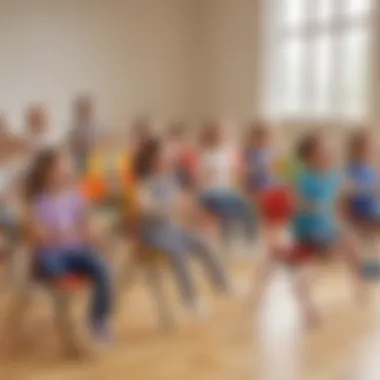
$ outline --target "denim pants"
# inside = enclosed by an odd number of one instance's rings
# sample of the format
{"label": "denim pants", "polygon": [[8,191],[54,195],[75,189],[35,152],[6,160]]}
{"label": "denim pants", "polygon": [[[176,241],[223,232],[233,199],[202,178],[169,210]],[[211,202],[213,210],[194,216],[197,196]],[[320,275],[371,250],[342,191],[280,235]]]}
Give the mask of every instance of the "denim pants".
{"label": "denim pants", "polygon": [[218,217],[221,223],[221,235],[227,245],[230,243],[234,225],[239,224],[243,227],[248,242],[252,241],[255,233],[255,215],[252,205],[244,198],[232,190],[218,191],[211,190],[203,192],[200,196],[201,204],[210,212]]}
{"label": "denim pants", "polygon": [[37,253],[37,259],[36,268],[38,277],[51,281],[68,274],[75,274],[88,276],[91,280],[93,288],[93,296],[90,314],[91,323],[104,323],[110,312],[112,303],[112,295],[110,273],[104,261],[95,253],[89,248],[83,248],[81,249],[73,249],[61,251],[46,251]]}
{"label": "denim pants", "polygon": [[180,227],[165,220],[159,221],[149,221],[145,220],[142,225],[142,234],[141,236],[144,246],[157,250],[167,255],[171,262],[180,290],[183,299],[185,303],[190,304],[196,299],[197,295],[196,288],[189,263],[190,255],[194,255],[200,260],[212,281],[219,290],[227,290],[228,286],[227,277],[223,266],[207,241],[196,235],[184,230]]}

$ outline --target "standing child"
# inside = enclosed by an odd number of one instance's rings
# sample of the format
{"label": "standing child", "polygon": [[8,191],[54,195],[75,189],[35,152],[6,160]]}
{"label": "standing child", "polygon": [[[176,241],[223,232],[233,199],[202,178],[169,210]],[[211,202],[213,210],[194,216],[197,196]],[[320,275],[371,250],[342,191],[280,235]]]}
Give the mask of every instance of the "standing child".
{"label": "standing child", "polygon": [[53,283],[58,281],[68,274],[76,274],[88,276],[91,280],[94,292],[89,319],[89,325],[94,338],[102,341],[107,338],[109,318],[112,304],[112,297],[110,273],[104,261],[96,252],[88,226],[88,211],[85,203],[79,191],[71,185],[69,160],[67,156],[55,150],[43,150],[36,156],[26,181],[26,196],[27,212],[31,234],[34,239],[33,249],[35,256],[35,266],[37,275]]}
{"label": "standing child", "polygon": [[49,116],[46,108],[41,105],[33,105],[28,108],[26,112],[25,120],[25,124],[26,142],[28,145],[28,150],[32,156],[37,153],[41,150],[54,144],[55,140],[51,128],[50,130]]}
{"label": "standing child", "polygon": [[69,137],[69,146],[80,174],[84,172],[88,163],[88,158],[97,145],[101,137],[102,131],[102,126],[97,120],[95,100],[88,96],[80,96],[75,101],[73,107],[73,115],[72,128]]}

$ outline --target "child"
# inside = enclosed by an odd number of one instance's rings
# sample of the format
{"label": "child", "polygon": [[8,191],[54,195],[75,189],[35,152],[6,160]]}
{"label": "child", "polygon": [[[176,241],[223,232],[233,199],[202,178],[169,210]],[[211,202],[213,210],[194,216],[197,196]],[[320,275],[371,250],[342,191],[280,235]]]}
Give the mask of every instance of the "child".
{"label": "child", "polygon": [[24,141],[12,133],[5,118],[0,118],[0,261],[5,258],[7,259],[6,266],[10,271],[11,275],[13,271],[13,265],[14,252],[16,243],[20,243],[19,235],[20,231],[20,225],[17,213],[17,204],[15,204],[19,183],[23,173],[23,164],[19,162],[20,155],[25,151]]}
{"label": "child", "polygon": [[[296,291],[304,313],[305,319],[308,325],[314,325],[319,319],[318,314],[311,300],[309,272],[313,259],[326,253],[327,249],[336,249],[338,253],[343,255],[355,275],[356,280],[361,281],[358,246],[356,241],[345,233],[340,226],[337,213],[335,209],[341,186],[340,177],[334,165],[330,150],[325,141],[319,134],[310,134],[302,139],[298,148],[298,155],[303,165],[303,169],[296,186],[296,191],[298,207],[292,222],[292,236],[284,247],[288,254],[281,257],[298,269],[297,274]],[[273,230],[267,229],[269,236],[267,240],[270,246],[269,257],[259,272],[259,289],[262,290],[263,280],[267,278],[276,256],[274,248],[277,248],[279,237],[274,236]],[[285,235],[281,234],[281,239]]]}
{"label": "child", "polygon": [[[307,247],[310,252],[320,256],[333,247],[347,262],[353,273],[361,291],[361,282],[360,255],[358,243],[354,237],[342,228],[337,209],[342,182],[333,159],[331,151],[325,139],[320,134],[311,134],[302,140],[298,149],[298,154],[303,166],[303,171],[298,181],[297,190],[299,201],[299,209],[293,223],[293,231],[296,242],[299,246]],[[306,283],[303,289],[307,289]]]}
{"label": "child", "polygon": [[348,163],[347,170],[348,182],[347,196],[349,217],[356,225],[361,224],[366,228],[373,227],[380,221],[380,206],[379,198],[380,192],[380,178],[374,160],[374,149],[372,137],[367,131],[359,131],[351,135],[348,147]]}
{"label": "child", "polygon": [[254,238],[255,220],[253,209],[250,203],[241,195],[237,189],[240,182],[241,169],[238,156],[236,152],[225,140],[222,128],[219,123],[212,123],[205,126],[202,132],[201,139],[201,149],[198,168],[199,172],[198,177],[198,188],[200,192],[200,199],[202,204],[206,210],[217,217],[220,222],[221,230],[221,234],[227,247],[230,244],[231,236],[235,222],[239,223],[244,227],[248,243],[251,244]]}
{"label": "child", "polygon": [[173,164],[178,181],[184,188],[192,188],[195,184],[197,161],[197,151],[189,144],[186,127],[183,123],[175,123],[170,125],[168,135],[168,153]]}
{"label": "child", "polygon": [[34,238],[33,248],[35,255],[35,262],[36,274],[50,282],[58,281],[64,276],[71,273],[85,275],[90,278],[94,290],[89,323],[94,338],[101,341],[108,337],[108,322],[112,304],[111,280],[109,271],[106,265],[96,252],[88,229],[87,208],[79,192],[71,185],[69,161],[67,156],[55,150],[43,150],[36,156],[26,180],[26,199],[29,227]]}
{"label": "child", "polygon": [[184,214],[188,213],[181,198],[181,191],[170,168],[164,149],[158,140],[153,139],[144,143],[136,155],[134,163],[134,170],[139,182],[138,198],[139,210],[139,236],[142,243],[146,246],[162,252],[170,258],[185,304],[191,310],[197,313],[201,311],[193,279],[191,275],[191,269],[188,262],[190,253],[196,255],[203,264],[214,284],[222,291],[228,291],[228,282],[223,268],[211,248],[204,239],[184,228],[181,224],[181,220]]}
{"label": "child", "polygon": [[362,240],[363,245],[370,255],[364,259],[363,266],[363,272],[366,277],[371,277],[378,278],[380,271],[380,267],[378,259],[372,255],[376,250],[374,246],[375,235],[378,230],[380,223],[380,179],[375,162],[375,151],[372,137],[370,133],[364,130],[354,132],[351,136],[348,146],[348,160],[347,171],[348,183],[345,196],[345,208],[347,220],[353,231],[358,233]]}
{"label": "child", "polygon": [[96,110],[94,100],[88,96],[80,96],[75,101],[73,107],[73,122],[72,129],[69,136],[69,143],[70,149],[80,174],[84,172],[88,163],[88,158],[99,142],[101,138],[103,128],[96,119]]}
{"label": "child", "polygon": [[33,105],[27,109],[25,117],[25,124],[26,142],[28,145],[28,149],[30,154],[35,154],[39,151],[56,143],[49,124],[49,116],[45,108],[41,105]]}
{"label": "child", "polygon": [[274,158],[274,153],[271,148],[271,137],[270,132],[264,124],[259,122],[254,124],[249,131],[246,141],[246,147],[243,156],[245,167],[245,172],[246,176],[245,180],[248,192],[251,194],[255,195],[259,192],[266,189],[274,184],[275,180],[273,170]]}

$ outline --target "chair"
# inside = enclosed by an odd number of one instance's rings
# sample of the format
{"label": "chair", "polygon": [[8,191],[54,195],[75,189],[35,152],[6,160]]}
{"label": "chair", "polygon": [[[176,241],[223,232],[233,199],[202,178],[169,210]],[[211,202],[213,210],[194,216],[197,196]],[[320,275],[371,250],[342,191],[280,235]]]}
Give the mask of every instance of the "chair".
{"label": "chair", "polygon": [[37,279],[40,285],[50,292],[53,298],[56,324],[58,332],[61,336],[61,340],[64,352],[70,354],[77,349],[76,348],[74,325],[70,314],[71,306],[71,302],[75,294],[85,289],[89,285],[89,280],[87,277],[79,275],[74,275],[70,274],[64,276],[53,283],[47,283],[40,280],[42,279]]}
{"label": "chair", "polygon": [[[70,354],[76,350],[74,328],[70,314],[70,303],[73,294],[84,289],[87,285],[89,281],[85,276],[69,275],[65,276],[54,282],[48,282],[40,276],[36,269],[35,261],[33,259],[28,262],[28,272],[23,280],[16,289],[17,293],[12,301],[13,303],[10,308],[8,324],[11,324],[13,331],[17,332],[27,314],[28,309],[32,301],[33,291],[38,288],[48,292],[52,297],[53,301],[56,325],[61,338],[63,348],[65,353]],[[27,242],[29,247],[34,247],[32,234],[27,229],[24,230]],[[29,250],[27,257],[32,257]]]}
{"label": "chair", "polygon": [[126,216],[125,221],[131,231],[132,244],[131,261],[122,272],[122,277],[119,290],[121,297],[121,293],[131,282],[138,271],[142,271],[156,307],[158,321],[160,326],[165,329],[172,328],[174,320],[170,312],[162,278],[163,268],[167,264],[166,256],[162,252],[150,249],[141,244],[136,236],[139,218],[139,211],[137,206],[137,202],[135,198],[135,188],[131,191],[128,191],[125,197],[125,204]]}

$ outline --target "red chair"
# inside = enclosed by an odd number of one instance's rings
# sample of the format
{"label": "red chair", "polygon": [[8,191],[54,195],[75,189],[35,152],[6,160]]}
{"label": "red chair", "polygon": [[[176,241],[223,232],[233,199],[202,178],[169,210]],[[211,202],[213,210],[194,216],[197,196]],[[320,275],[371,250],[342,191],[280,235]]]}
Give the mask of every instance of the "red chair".
{"label": "red chair", "polygon": [[277,253],[277,258],[284,263],[289,265],[296,266],[300,266],[309,263],[313,261],[317,258],[318,253],[315,246],[309,245],[311,244],[306,244],[298,243],[289,248],[282,250]]}
{"label": "red chair", "polygon": [[296,204],[294,195],[290,188],[283,186],[274,187],[264,191],[259,195],[258,200],[258,204],[259,210],[261,214],[264,219],[270,222],[279,223],[283,223],[288,221],[293,215],[295,211]]}

